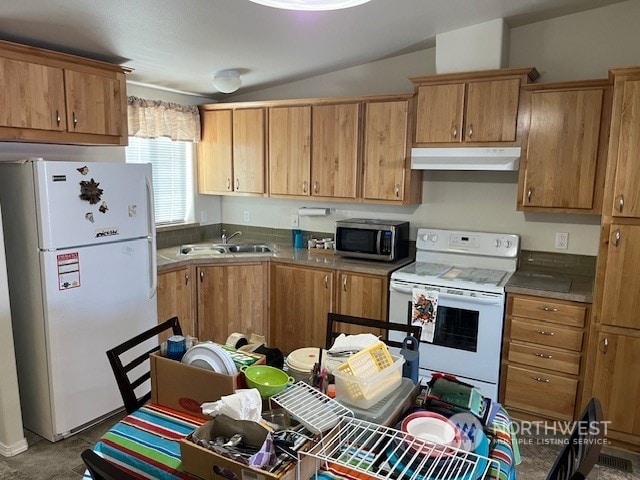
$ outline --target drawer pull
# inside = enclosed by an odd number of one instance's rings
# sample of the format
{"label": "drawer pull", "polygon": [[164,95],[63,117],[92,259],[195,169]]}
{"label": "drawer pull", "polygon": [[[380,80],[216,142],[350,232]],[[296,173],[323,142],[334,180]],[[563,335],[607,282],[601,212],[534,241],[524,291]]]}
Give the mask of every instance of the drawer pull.
{"label": "drawer pull", "polygon": [[538,331],[535,332],[537,333],[544,336],[554,336],[554,332],[550,332],[538,330]]}
{"label": "drawer pull", "polygon": [[542,306],[538,308],[540,309],[547,312],[556,312],[559,310],[556,308],[546,306]]}
{"label": "drawer pull", "polygon": [[534,356],[547,359],[551,359],[553,358],[552,355],[545,354],[541,353],[533,353]]}
{"label": "drawer pull", "polygon": [[548,383],[551,381],[548,379],[546,379],[539,377],[532,376],[530,377],[536,381],[544,383]]}

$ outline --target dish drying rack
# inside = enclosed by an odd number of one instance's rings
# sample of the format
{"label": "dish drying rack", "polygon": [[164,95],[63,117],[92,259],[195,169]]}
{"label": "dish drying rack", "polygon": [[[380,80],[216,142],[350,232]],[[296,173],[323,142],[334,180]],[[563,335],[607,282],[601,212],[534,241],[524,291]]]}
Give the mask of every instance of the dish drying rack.
{"label": "dish drying rack", "polygon": [[316,477],[319,468],[330,471],[343,477],[406,480],[476,480],[491,478],[488,474],[499,472],[500,467],[497,461],[462,449],[435,444],[392,428],[356,419],[351,411],[332,399],[302,382],[298,382],[270,399],[288,411],[291,416],[320,437],[316,445],[306,451],[301,451],[297,454],[316,458]]}

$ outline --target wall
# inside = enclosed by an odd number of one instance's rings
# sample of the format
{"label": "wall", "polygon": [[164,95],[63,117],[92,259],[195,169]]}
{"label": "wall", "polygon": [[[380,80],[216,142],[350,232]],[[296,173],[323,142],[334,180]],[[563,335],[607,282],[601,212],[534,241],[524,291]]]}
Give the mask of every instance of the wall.
{"label": "wall", "polygon": [[[529,250],[554,251],[555,232],[569,232],[569,249],[560,253],[597,255],[600,217],[575,215],[522,213],[516,211],[517,174],[507,172],[424,172],[422,205],[414,207],[400,207],[333,205],[339,211],[327,218],[301,218],[301,228],[318,231],[332,231],[335,219],[351,216],[394,218],[410,220],[413,233],[419,227],[464,228],[522,234],[522,248]],[[606,77],[608,67],[640,64],[640,31],[637,27],[637,20],[640,16],[640,1],[631,1],[510,29],[510,66],[536,66],[543,74],[541,82]],[[435,74],[435,47],[425,50],[375,62],[285,85],[233,97],[232,101],[410,92],[413,86],[406,77]],[[290,215],[303,205],[313,206],[319,203],[263,199],[257,200],[235,197],[222,197],[222,217],[226,223],[242,224],[244,210],[250,210],[253,225],[290,228]]]}
{"label": "wall", "polygon": [[20,405],[13,339],[6,267],[4,240],[1,214],[0,217],[0,454],[4,456],[11,456],[19,453],[27,449],[27,443],[24,436]]}

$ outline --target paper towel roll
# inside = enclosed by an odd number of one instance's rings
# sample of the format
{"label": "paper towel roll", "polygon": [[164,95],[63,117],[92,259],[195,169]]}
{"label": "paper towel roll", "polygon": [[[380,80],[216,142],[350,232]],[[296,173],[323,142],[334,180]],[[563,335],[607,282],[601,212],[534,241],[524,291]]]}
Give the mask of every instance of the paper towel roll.
{"label": "paper towel roll", "polygon": [[327,216],[330,212],[330,208],[307,207],[301,207],[298,211],[298,215],[303,216]]}

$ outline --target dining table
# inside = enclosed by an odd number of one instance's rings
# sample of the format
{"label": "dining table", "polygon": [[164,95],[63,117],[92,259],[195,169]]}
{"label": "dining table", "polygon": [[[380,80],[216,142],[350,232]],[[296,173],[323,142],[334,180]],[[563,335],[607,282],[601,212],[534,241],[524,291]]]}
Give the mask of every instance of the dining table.
{"label": "dining table", "polygon": [[[119,467],[135,478],[165,480],[199,480],[182,469],[179,441],[208,420],[194,416],[157,404],[147,403],[118,422],[103,435],[93,448],[96,453]],[[90,473],[86,470],[82,480],[92,480]]]}
{"label": "dining table", "polygon": [[[135,478],[165,480],[198,480],[198,478],[186,472],[182,467],[179,442],[208,420],[156,404],[147,403],[118,422],[103,435],[93,448],[96,453],[120,467]],[[472,475],[467,479],[485,478],[497,480],[516,480],[516,466],[519,461],[519,454],[512,423],[507,412],[501,406],[490,423],[484,427],[484,432],[490,441],[490,446],[486,454],[489,467],[483,475],[478,476]],[[321,468],[316,473],[316,477],[326,480],[353,479],[353,476],[341,469]],[[366,474],[355,477],[361,480],[365,478],[377,478]],[[90,473],[86,470],[82,479],[91,480]]]}

